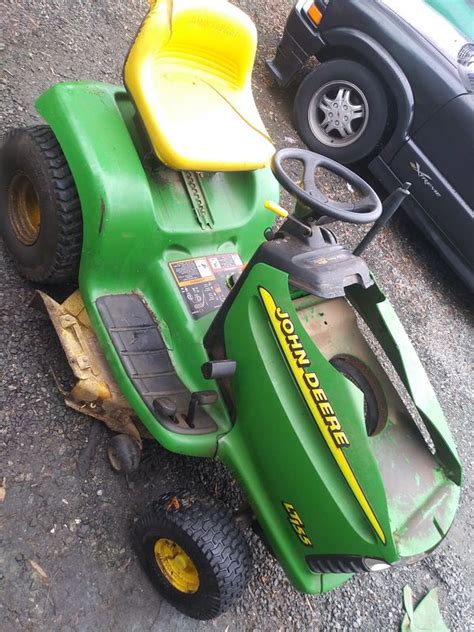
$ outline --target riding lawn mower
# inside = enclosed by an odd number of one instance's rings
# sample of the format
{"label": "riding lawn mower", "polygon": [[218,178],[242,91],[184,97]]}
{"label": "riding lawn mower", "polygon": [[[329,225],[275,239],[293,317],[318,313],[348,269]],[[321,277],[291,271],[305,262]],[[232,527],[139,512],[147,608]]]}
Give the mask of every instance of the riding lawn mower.
{"label": "riding lawn mower", "polygon": [[[149,9],[124,62],[124,87],[93,82],[71,82],[56,84],[37,99],[36,108],[47,124],[9,131],[1,148],[0,231],[21,275],[40,285],[76,283],[77,288],[63,303],[38,290],[35,298],[50,316],[77,382],[66,396],[67,405],[105,423],[114,434],[107,453],[114,469],[129,474],[138,467],[143,440],[152,439],[171,452],[221,461],[240,484],[246,503],[233,512],[212,498],[178,488],[155,500],[133,526],[133,542],[142,566],[159,593],[180,610],[193,618],[210,619],[225,611],[241,595],[251,572],[251,557],[245,537],[246,526],[259,533],[297,591],[315,594],[335,588],[356,573],[375,572],[422,558],[442,541],[451,526],[459,499],[462,466],[434,390],[396,314],[360,255],[407,194],[407,186],[392,193],[383,205],[371,187],[355,173],[328,158],[297,148],[275,151],[252,97],[251,78],[256,49],[256,29],[249,17],[225,0],[151,0]],[[330,225],[335,221],[374,225],[354,252],[339,244]],[[319,167],[336,173],[358,193],[352,202],[329,199],[319,182]],[[279,205],[279,184],[297,200],[291,214]],[[302,176],[293,177],[293,164],[297,164]],[[272,229],[275,215],[281,216],[277,229]]]}

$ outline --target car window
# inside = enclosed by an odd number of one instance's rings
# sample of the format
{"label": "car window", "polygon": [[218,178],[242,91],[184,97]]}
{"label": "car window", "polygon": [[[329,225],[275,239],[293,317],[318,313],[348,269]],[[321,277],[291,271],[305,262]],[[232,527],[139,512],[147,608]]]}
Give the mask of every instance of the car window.
{"label": "car window", "polygon": [[428,4],[444,16],[462,33],[471,41],[474,41],[474,0],[426,0]]}
{"label": "car window", "polygon": [[[385,5],[402,18],[435,46],[449,59],[454,63],[456,63],[458,53],[462,47],[469,41],[466,35],[459,30],[443,15],[436,10],[431,4],[441,6],[443,2],[434,0],[429,1],[423,0],[412,0],[409,2],[403,2],[399,0],[379,0]],[[471,7],[466,5],[468,10],[474,16],[474,11]],[[465,0],[459,0],[459,2],[465,2]]]}

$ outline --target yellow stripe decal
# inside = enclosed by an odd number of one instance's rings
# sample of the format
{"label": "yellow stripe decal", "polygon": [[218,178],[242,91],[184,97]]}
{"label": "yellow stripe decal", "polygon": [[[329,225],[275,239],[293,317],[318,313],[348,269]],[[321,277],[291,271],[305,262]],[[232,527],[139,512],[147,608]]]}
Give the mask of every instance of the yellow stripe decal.
{"label": "yellow stripe decal", "polygon": [[[324,419],[316,400],[322,398],[324,393],[315,374],[306,372],[304,367],[311,365],[305,353],[288,315],[283,313],[281,309],[277,306],[271,294],[265,288],[259,287],[260,294],[271,324],[284,355],[301,393],[332,455],[351,490],[368,520],[383,544],[386,544],[386,536],[351,467],[344,453],[344,449],[349,443],[335,415],[330,416]],[[325,409],[331,408],[329,403],[325,402]]]}

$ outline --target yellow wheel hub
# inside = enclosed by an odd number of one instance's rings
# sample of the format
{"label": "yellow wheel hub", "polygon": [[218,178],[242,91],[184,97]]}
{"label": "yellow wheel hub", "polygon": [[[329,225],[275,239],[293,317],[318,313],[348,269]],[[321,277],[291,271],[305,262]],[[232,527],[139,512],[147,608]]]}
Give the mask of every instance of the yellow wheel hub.
{"label": "yellow wheel hub", "polygon": [[154,548],[155,560],[161,571],[170,584],[175,588],[181,592],[191,594],[197,592],[199,585],[199,575],[195,565],[184,549],[175,542],[165,538],[160,538],[155,543]]}
{"label": "yellow wheel hub", "polygon": [[40,232],[41,214],[39,200],[36,192],[30,180],[25,174],[20,173],[15,175],[9,187],[8,204],[8,212],[11,224],[16,237],[23,244],[29,246],[33,245],[37,240]]}

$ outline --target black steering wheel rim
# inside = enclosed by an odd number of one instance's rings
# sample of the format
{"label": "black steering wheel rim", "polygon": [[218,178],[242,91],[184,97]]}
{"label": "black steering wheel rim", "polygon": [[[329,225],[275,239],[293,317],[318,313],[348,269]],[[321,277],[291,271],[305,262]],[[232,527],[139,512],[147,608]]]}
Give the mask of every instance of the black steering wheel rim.
{"label": "black steering wheel rim", "polygon": [[[382,205],[378,196],[368,183],[352,171],[343,165],[322,155],[306,150],[295,148],[288,148],[277,151],[274,155],[272,161],[272,170],[280,185],[297,198],[302,204],[315,211],[321,216],[325,216],[335,220],[358,224],[364,224],[374,222],[379,218],[382,211]],[[340,202],[330,199],[316,186],[314,174],[317,167],[322,167],[338,175],[361,192],[361,198],[355,202]],[[287,160],[296,160],[303,164],[303,188],[293,181],[282,165]]]}

